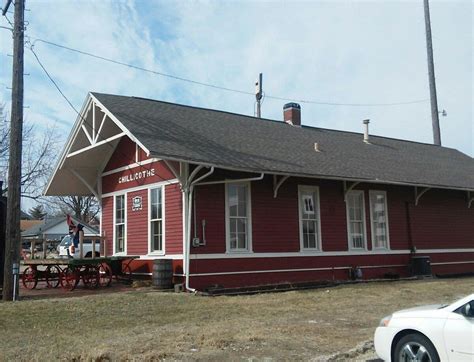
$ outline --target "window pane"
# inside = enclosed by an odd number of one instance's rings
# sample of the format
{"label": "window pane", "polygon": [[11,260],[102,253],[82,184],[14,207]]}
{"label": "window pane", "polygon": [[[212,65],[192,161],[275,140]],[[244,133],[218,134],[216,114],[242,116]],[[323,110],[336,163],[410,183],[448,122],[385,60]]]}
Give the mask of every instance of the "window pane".
{"label": "window pane", "polygon": [[121,224],[116,226],[116,252],[123,252],[124,250],[124,240],[125,234],[124,236],[125,230],[125,225]]}
{"label": "window pane", "polygon": [[237,247],[237,234],[231,232],[230,235],[230,248],[232,249],[236,249]]}
{"label": "window pane", "polygon": [[316,246],[316,235],[314,234],[309,234],[308,237],[308,242],[309,246],[307,247],[311,248],[315,248]]}
{"label": "window pane", "polygon": [[245,249],[246,247],[246,237],[245,233],[239,233],[237,234],[238,240],[238,248],[241,249]]}
{"label": "window pane", "polygon": [[229,216],[238,216],[238,196],[237,192],[238,190],[236,186],[234,185],[229,185],[228,188],[228,200],[229,212]]}
{"label": "window pane", "polygon": [[232,218],[232,219],[229,220],[230,232],[232,233],[236,233],[237,231],[237,219]]}
{"label": "window pane", "polygon": [[154,221],[151,223],[152,229],[152,250],[155,251],[162,251],[162,232],[161,228],[162,224],[161,221]]}
{"label": "window pane", "polygon": [[236,220],[237,224],[237,231],[241,233],[246,233],[246,221],[248,220],[241,218],[240,218]]}
{"label": "window pane", "polygon": [[115,200],[115,213],[116,223],[123,223],[124,221],[125,216],[124,203],[124,195],[119,195],[121,196],[117,196]]}

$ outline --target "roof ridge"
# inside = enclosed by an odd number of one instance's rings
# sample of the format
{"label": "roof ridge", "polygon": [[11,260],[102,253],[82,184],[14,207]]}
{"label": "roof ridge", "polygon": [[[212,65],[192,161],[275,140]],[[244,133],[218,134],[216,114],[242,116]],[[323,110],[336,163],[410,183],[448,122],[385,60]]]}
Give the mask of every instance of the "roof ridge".
{"label": "roof ridge", "polygon": [[[214,109],[183,104],[160,100],[143,97],[135,96],[118,95],[114,94],[94,92],[89,93],[117,97],[130,98],[159,103],[182,107],[209,111],[217,113],[221,113],[244,117],[251,119],[251,120],[266,121],[288,127],[286,123],[281,120],[277,120],[268,118],[260,118],[239,113]],[[472,157],[452,147],[440,146],[430,143],[384,136],[374,134],[370,134],[370,137],[374,137],[402,142],[407,142],[426,146],[439,147],[445,149],[453,150],[472,158]],[[357,135],[363,135],[363,132],[359,132],[326,128],[307,125],[302,125],[298,128],[304,128],[312,130],[318,130],[334,132]]]}

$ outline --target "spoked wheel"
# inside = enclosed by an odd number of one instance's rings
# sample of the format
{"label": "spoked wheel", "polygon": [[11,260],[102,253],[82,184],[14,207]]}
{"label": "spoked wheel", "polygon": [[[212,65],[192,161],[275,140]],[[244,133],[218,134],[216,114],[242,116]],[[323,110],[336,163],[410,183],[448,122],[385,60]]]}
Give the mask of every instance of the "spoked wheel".
{"label": "spoked wheel", "polygon": [[99,282],[99,273],[95,266],[90,265],[86,265],[81,273],[81,276],[85,287],[90,288],[94,288],[98,286]]}
{"label": "spoked wheel", "polygon": [[63,289],[70,291],[74,290],[78,283],[79,282],[80,276],[79,272],[76,268],[72,267],[67,267],[67,268],[63,270],[60,274],[60,283]]}
{"label": "spoked wheel", "polygon": [[27,289],[33,289],[37,286],[38,280],[38,274],[37,270],[31,267],[27,267],[24,271],[22,276],[22,280],[23,286]]}
{"label": "spoked wheel", "polygon": [[106,287],[110,285],[112,281],[112,271],[109,265],[105,263],[102,263],[97,265],[97,271],[99,276],[99,280],[98,283],[100,287]]}
{"label": "spoked wheel", "polygon": [[52,265],[48,266],[45,272],[45,277],[46,283],[48,288],[56,288],[59,286],[60,282],[60,277],[61,269],[56,265]]}
{"label": "spoked wheel", "polygon": [[410,361],[433,362],[439,362],[440,360],[436,350],[432,343],[425,337],[419,334],[410,334],[400,339],[396,346],[395,351],[395,360],[401,362]]}

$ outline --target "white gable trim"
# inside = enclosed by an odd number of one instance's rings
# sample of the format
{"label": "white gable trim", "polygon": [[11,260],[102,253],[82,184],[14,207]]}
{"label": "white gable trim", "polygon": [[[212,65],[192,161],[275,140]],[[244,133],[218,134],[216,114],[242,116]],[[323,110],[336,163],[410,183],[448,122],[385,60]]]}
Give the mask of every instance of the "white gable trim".
{"label": "white gable trim", "polygon": [[131,140],[135,142],[136,142],[146,153],[148,157],[150,155],[150,151],[130,132],[111,112],[95,97],[90,93],[89,92],[89,97],[96,103],[107,116],[116,123],[116,124]]}

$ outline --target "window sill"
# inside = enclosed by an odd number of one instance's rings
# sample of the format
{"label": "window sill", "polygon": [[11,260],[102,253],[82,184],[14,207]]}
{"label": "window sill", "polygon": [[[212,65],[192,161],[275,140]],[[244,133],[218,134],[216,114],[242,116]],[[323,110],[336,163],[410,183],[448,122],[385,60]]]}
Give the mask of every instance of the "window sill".
{"label": "window sill", "polygon": [[306,248],[304,249],[300,249],[300,253],[305,254],[320,254],[324,253],[324,251],[320,249],[316,249]]}
{"label": "window sill", "polygon": [[147,256],[165,256],[165,252],[148,252]]}
{"label": "window sill", "polygon": [[255,253],[253,251],[245,250],[226,250],[226,254],[251,254]]}

